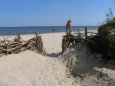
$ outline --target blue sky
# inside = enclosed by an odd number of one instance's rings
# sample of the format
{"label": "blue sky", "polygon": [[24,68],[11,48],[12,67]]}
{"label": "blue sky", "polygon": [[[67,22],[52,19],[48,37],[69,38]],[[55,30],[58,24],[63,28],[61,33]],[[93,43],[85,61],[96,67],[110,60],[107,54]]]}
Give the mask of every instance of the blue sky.
{"label": "blue sky", "polygon": [[0,0],[0,24],[1,28],[3,26],[7,27],[10,26],[63,26],[65,25],[67,20],[70,19],[72,20],[72,25],[74,26],[87,25],[98,25],[102,24],[105,20],[105,11],[109,10],[108,9],[108,8],[112,8],[113,13],[115,16],[115,0]]}

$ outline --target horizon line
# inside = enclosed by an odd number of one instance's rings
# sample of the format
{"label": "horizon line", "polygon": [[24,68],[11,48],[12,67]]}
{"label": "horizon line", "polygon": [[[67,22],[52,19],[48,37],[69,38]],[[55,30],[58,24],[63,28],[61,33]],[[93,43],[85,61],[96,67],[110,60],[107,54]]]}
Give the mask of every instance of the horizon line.
{"label": "horizon line", "polygon": [[[0,26],[0,28],[3,27],[66,27],[61,25],[59,26]],[[91,26],[95,26],[99,27],[96,25],[78,25],[78,27],[81,26],[86,27]],[[71,27],[75,27],[77,26],[73,26]]]}

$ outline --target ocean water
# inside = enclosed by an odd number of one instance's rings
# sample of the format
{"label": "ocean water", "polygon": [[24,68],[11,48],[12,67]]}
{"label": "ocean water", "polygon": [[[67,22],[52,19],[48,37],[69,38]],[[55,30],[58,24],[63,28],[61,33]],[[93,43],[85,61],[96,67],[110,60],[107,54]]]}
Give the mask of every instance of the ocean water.
{"label": "ocean water", "polygon": [[[64,32],[65,30],[65,26],[39,26],[37,27],[0,27],[0,35],[10,35],[23,34],[32,34],[36,32],[39,33],[46,33],[53,32],[51,33],[58,32]],[[98,26],[72,26],[72,30],[79,30],[77,29],[84,30],[85,28],[86,27],[88,28],[86,29],[94,30],[98,29]]]}

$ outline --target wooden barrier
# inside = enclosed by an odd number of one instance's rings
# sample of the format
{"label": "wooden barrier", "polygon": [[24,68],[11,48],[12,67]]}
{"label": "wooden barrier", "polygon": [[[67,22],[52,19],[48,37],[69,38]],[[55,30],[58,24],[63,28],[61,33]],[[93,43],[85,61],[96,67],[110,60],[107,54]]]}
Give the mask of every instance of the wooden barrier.
{"label": "wooden barrier", "polygon": [[5,39],[2,41],[0,41],[0,56],[7,55],[13,53],[18,53],[22,51],[29,50],[27,49],[34,51],[43,55],[45,55],[46,54],[44,49],[43,42],[40,35],[39,37],[37,33],[35,33],[36,37],[32,38],[27,41],[22,41],[20,40],[21,38],[19,34],[16,36],[16,38],[12,41]]}

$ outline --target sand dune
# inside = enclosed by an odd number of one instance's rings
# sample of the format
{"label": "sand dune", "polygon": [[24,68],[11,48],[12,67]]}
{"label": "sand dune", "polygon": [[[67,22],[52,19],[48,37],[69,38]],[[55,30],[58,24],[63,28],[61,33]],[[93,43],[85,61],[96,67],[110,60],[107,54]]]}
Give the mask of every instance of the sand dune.
{"label": "sand dune", "polygon": [[[102,64],[101,65],[100,59],[95,60],[94,56],[90,53],[84,45],[80,45],[76,46],[73,48],[67,49],[67,51],[63,54],[65,55],[61,55],[61,51],[62,35],[65,35],[65,33],[61,32],[63,33],[51,33],[41,34],[46,52],[47,52],[47,56],[43,56],[39,54],[29,51],[22,52],[18,54],[13,54],[6,56],[0,57],[0,86],[84,86],[82,85],[89,86],[114,86],[115,82],[115,73],[114,69],[111,69],[110,66]],[[75,78],[71,77],[66,67],[67,65],[68,59],[72,59],[71,58],[73,59],[73,64],[75,64],[69,67],[69,68],[74,70],[75,76],[78,76]],[[23,40],[27,40],[35,36],[36,35],[30,34],[32,35],[21,35],[22,39]],[[99,75],[105,68],[107,71],[106,70],[108,77],[99,77]],[[8,39],[12,40],[15,36],[10,36]],[[0,39],[4,38],[1,35]],[[77,60],[77,65],[76,63]]]}
{"label": "sand dune", "polygon": [[70,78],[67,78],[66,71],[66,67],[63,65],[61,63],[58,59],[54,58],[45,57],[41,55],[35,53],[31,51],[25,51],[25,52],[17,54],[7,55],[9,56],[4,56],[0,58],[0,86],[75,86],[75,85],[74,81]]}

